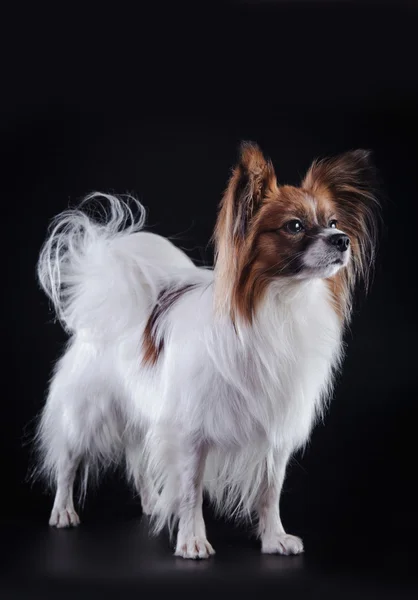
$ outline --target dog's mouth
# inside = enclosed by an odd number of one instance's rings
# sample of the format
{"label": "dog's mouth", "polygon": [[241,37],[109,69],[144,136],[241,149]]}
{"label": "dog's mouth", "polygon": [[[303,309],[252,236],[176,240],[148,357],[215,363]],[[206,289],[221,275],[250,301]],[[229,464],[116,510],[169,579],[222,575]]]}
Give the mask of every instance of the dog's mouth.
{"label": "dog's mouth", "polygon": [[331,277],[337,273],[341,269],[347,266],[348,261],[341,257],[330,257],[326,260],[318,261],[318,263],[309,265],[301,264],[299,271],[295,274],[299,278],[311,278],[309,277],[318,278],[326,278]]}

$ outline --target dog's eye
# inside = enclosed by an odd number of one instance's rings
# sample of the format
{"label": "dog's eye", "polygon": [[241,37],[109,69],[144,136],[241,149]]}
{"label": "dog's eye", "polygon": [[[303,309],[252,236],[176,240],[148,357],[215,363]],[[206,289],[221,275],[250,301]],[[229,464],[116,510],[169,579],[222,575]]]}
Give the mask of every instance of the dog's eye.
{"label": "dog's eye", "polygon": [[337,228],[337,220],[333,219],[329,222],[329,228]]}
{"label": "dog's eye", "polygon": [[284,227],[286,231],[292,234],[297,234],[303,231],[304,229],[303,225],[301,221],[297,219],[295,219],[286,223]]}

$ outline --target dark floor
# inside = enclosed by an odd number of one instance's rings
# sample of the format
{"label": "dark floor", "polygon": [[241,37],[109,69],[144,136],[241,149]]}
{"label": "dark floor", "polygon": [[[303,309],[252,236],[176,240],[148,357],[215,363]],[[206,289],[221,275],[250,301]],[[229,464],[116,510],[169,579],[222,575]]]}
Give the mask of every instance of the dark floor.
{"label": "dark floor", "polygon": [[216,557],[207,561],[190,561],[174,557],[167,537],[150,538],[147,519],[140,517],[111,517],[108,521],[101,519],[86,520],[77,530],[55,530],[40,522],[9,523],[1,527],[2,571],[0,598],[71,598],[114,597],[116,593],[141,597],[165,589],[174,597],[179,590],[215,593],[220,596],[239,593],[246,597],[250,593],[271,589],[281,597],[334,599],[357,598],[418,598],[416,558],[411,550],[413,545],[404,532],[398,535],[388,532],[379,536],[369,535],[364,530],[340,535],[336,532],[326,534],[295,532],[304,535],[306,551],[304,555],[290,557],[261,555],[257,542],[243,530],[208,516],[208,536],[217,551]]}

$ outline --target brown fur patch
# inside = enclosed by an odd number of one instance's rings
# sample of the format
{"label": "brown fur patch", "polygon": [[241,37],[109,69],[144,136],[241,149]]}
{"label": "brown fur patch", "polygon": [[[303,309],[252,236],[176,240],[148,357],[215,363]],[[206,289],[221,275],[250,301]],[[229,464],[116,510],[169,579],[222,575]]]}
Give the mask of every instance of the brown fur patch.
{"label": "brown fur patch", "polygon": [[347,281],[344,272],[341,271],[332,277],[326,280],[331,296],[333,306],[336,313],[341,322],[345,322],[347,306],[349,290],[347,288]]}
{"label": "brown fur patch", "polygon": [[143,363],[146,365],[155,365],[164,347],[164,338],[161,336],[157,342],[156,333],[162,316],[166,314],[179,299],[183,295],[197,286],[194,284],[189,284],[179,287],[171,287],[164,289],[160,292],[156,303],[149,317],[144,330],[143,341]]}
{"label": "brown fur patch", "polygon": [[[243,257],[251,253],[251,224],[255,214],[257,213],[265,198],[277,192],[277,182],[272,163],[265,159],[259,147],[255,144],[244,142],[241,146],[240,161],[234,169],[222,201],[214,235],[216,255],[215,276],[215,297],[216,309],[220,312],[229,312],[234,323],[238,306],[234,305],[236,295],[236,287],[238,279],[242,276],[243,264]],[[245,286],[248,290],[248,294],[252,296],[253,290]]]}

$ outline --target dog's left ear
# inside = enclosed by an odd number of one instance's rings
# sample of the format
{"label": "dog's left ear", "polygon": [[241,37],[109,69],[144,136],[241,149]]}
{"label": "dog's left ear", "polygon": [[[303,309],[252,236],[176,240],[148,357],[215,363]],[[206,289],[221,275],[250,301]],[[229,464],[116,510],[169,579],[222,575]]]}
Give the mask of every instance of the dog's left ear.
{"label": "dog's left ear", "polygon": [[353,151],[347,152],[336,157],[315,161],[309,169],[302,183],[302,187],[317,198],[324,197],[330,200],[335,206],[338,219],[338,228],[350,235],[355,271],[367,281],[368,272],[374,258],[378,229],[379,203],[376,197],[377,185],[377,173],[372,161],[370,151],[360,149]]}
{"label": "dog's left ear", "polygon": [[377,182],[376,171],[373,164],[370,151],[361,149],[344,153],[335,157],[316,161],[312,164],[303,181],[302,187],[315,195],[327,194],[338,202],[349,202],[358,203],[370,201],[374,203],[374,194]]}

